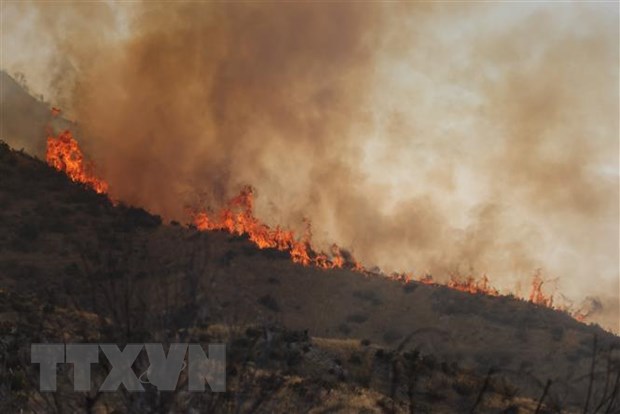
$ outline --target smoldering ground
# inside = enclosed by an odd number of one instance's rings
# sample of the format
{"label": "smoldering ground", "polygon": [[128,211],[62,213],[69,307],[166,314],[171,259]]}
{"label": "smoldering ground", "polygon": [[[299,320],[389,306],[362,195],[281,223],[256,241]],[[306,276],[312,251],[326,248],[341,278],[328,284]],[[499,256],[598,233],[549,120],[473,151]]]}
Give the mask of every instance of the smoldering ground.
{"label": "smoldering ground", "polygon": [[[608,312],[606,325],[618,323],[618,12],[617,5],[431,5],[318,3],[207,4],[203,3],[57,4],[28,3],[3,5],[4,70],[21,72],[78,123],[79,137],[109,184],[114,197],[146,207],[169,218],[184,219],[184,206],[200,203],[215,209],[247,183],[258,189],[257,215],[267,222],[301,229],[303,216],[311,220],[318,245],[334,241],[351,249],[359,261],[386,269],[434,273],[439,279],[450,273],[486,272],[497,286],[513,290],[518,282],[526,291],[529,278],[538,267],[550,278],[560,277],[558,289],[575,301],[598,294]],[[22,50],[12,58],[7,55],[13,47]]]}

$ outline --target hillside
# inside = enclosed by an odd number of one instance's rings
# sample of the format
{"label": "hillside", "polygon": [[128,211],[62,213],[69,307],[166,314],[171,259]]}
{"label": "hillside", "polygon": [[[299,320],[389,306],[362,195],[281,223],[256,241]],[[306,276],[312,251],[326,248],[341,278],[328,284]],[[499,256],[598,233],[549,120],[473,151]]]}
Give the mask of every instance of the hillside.
{"label": "hillside", "polygon": [[[374,275],[342,270],[325,270],[293,264],[285,253],[269,249],[260,250],[246,239],[221,232],[202,232],[175,222],[167,224],[140,208],[118,205],[74,182],[39,160],[0,145],[0,277],[1,411],[74,412],[163,412],[211,409],[215,412],[290,412],[292,407],[305,412],[535,412],[541,398],[540,412],[584,412],[619,412],[620,339],[598,327],[579,323],[566,314],[508,297],[489,297],[411,282],[406,284]],[[68,378],[56,394],[37,393],[38,369],[29,363],[29,344],[33,342],[227,342],[228,391],[224,394],[144,393],[103,394],[70,392]]]}
{"label": "hillside", "polygon": [[[23,149],[30,154],[39,155],[45,155],[45,141],[41,139],[41,135],[46,129],[52,118],[49,105],[43,102],[40,97],[36,98],[32,96],[23,80],[21,84],[4,71],[0,69],[0,100],[2,107],[2,121],[0,125],[0,137],[10,143],[16,149]],[[65,128],[72,124],[68,121],[60,117],[55,120],[59,128]]]}

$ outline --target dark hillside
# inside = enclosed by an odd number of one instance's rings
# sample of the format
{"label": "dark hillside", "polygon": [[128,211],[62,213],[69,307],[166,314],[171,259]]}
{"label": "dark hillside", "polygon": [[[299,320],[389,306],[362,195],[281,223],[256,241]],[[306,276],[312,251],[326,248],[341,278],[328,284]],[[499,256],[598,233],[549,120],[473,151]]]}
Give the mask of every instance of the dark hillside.
{"label": "dark hillside", "polygon": [[[552,381],[543,402],[546,412],[583,412],[590,382],[589,412],[617,412],[620,339],[597,327],[579,323],[566,314],[507,297],[486,297],[418,283],[404,284],[375,275],[364,275],[345,270],[323,270],[295,265],[282,252],[258,249],[246,239],[218,232],[202,233],[175,223],[167,224],[140,208],[112,204],[107,198],[72,182],[42,162],[1,144],[0,153],[0,345],[2,349],[0,411],[78,412],[88,410],[95,412],[157,412],[212,408],[216,412],[289,412],[291,407],[338,412],[425,412],[468,412],[475,406],[476,412],[534,412],[548,380]],[[163,396],[151,393],[111,395],[66,392],[62,400],[36,392],[38,370],[28,362],[31,342],[183,342],[226,342],[228,346],[228,393],[195,395],[181,392]]]}

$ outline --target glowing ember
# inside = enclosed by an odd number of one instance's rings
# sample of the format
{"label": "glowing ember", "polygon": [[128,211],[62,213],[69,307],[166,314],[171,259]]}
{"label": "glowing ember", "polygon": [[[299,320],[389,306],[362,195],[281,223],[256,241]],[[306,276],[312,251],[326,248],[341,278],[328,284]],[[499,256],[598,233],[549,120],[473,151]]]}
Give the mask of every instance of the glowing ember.
{"label": "glowing ember", "polygon": [[47,143],[46,160],[48,164],[56,169],[65,173],[72,181],[82,183],[101,194],[108,192],[108,184],[94,175],[92,171],[92,164],[85,159],[77,142],[73,137],[70,131],[66,130],[55,137],[50,134],[47,139]]}

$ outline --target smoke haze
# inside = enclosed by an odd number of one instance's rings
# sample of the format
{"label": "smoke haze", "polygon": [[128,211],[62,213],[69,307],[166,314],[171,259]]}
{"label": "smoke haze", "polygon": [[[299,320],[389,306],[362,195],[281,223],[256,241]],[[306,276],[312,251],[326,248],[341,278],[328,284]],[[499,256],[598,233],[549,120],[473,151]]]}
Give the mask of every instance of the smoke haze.
{"label": "smoke haze", "polygon": [[[316,240],[322,247],[333,241],[350,249],[362,263],[400,271],[429,272],[442,280],[449,272],[487,274],[496,286],[514,291],[520,283],[525,294],[533,271],[540,267],[549,279],[559,277],[558,290],[577,303],[589,296],[599,296],[605,308],[598,321],[616,329],[619,315],[618,176],[618,4],[496,4],[448,4],[441,6],[398,4],[280,3],[82,4],[3,4],[3,70],[24,73],[29,84],[79,123],[79,138],[110,185],[112,196],[147,208],[168,218],[186,220],[184,206],[200,203],[215,209],[247,183],[257,188],[257,216],[269,223],[301,228],[304,216],[311,220]],[[3,93],[4,106],[11,107],[11,94]],[[10,117],[14,125],[29,121]]]}

